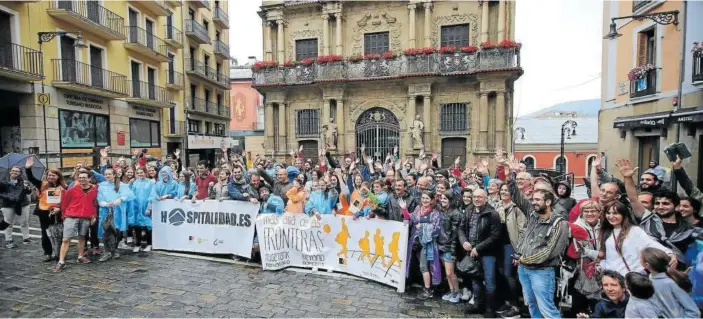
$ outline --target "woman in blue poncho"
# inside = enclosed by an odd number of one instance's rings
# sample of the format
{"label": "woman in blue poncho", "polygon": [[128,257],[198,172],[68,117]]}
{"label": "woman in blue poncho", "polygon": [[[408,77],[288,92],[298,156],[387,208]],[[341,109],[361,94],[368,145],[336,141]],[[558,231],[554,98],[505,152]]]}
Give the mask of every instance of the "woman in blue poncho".
{"label": "woman in blue poncho", "polygon": [[326,179],[319,179],[317,182],[317,186],[313,188],[313,190],[309,197],[307,202],[305,205],[305,213],[310,216],[317,216],[319,220],[321,214],[322,215],[333,214],[336,207],[336,203],[339,196],[335,188],[328,188]]}
{"label": "woman in blue poncho", "polygon": [[154,180],[147,178],[147,170],[143,167],[136,168],[136,180],[133,181],[130,187],[135,196],[135,200],[131,201],[127,213],[127,222],[129,227],[132,228],[134,240],[134,247],[133,252],[137,253],[141,248],[145,251],[150,251],[151,247],[150,243],[143,247],[142,239],[150,232],[151,220],[150,214],[151,206],[149,198],[154,191],[156,184]]}
{"label": "woman in blue poncho", "polygon": [[192,199],[196,189],[196,185],[192,178],[192,173],[188,170],[182,170],[178,177],[178,182],[176,194],[175,198],[182,201],[186,199]]}
{"label": "woman in blue poncho", "polygon": [[[127,212],[128,202],[134,199],[134,193],[130,190],[129,185],[120,182],[116,177],[112,169],[107,169],[104,174],[106,179],[98,185],[98,195],[97,199],[99,204],[99,217],[98,236],[104,239],[103,241],[113,242],[117,239],[113,238],[107,239],[103,237],[104,232],[104,222],[111,208],[113,214],[112,218],[113,226],[117,231],[119,237],[119,232],[124,232],[127,228]],[[119,254],[116,249],[117,245],[105,245],[105,252],[98,261],[106,261],[112,258],[118,258]]]}

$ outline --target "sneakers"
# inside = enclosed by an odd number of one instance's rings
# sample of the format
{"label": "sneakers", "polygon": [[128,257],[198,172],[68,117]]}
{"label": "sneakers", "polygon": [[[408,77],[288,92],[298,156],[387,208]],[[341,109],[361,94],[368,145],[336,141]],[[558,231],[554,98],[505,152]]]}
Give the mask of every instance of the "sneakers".
{"label": "sneakers", "polygon": [[127,237],[126,243],[129,245],[133,243],[133,238],[131,237]]}
{"label": "sneakers", "polygon": [[454,303],[459,303],[461,300],[462,294],[458,292],[455,292],[448,300],[449,302]]}
{"label": "sneakers", "polygon": [[127,250],[131,248],[123,241],[120,241],[118,245],[118,249],[123,249]]}
{"label": "sneakers", "polygon": [[426,300],[433,297],[433,295],[429,288],[423,288],[423,291],[419,294],[418,294],[417,298],[421,300]]}
{"label": "sneakers", "polygon": [[110,260],[112,258],[112,254],[111,254],[108,252],[107,252],[103,254],[102,255],[99,260],[99,262],[104,262]]}
{"label": "sneakers", "polygon": [[56,273],[60,272],[67,267],[65,263],[58,262],[53,268],[53,272]]}
{"label": "sneakers", "polygon": [[470,301],[468,300],[472,299],[472,293],[467,287],[463,288],[462,293],[461,300],[466,301]]}
{"label": "sneakers", "polygon": [[84,256],[80,256],[79,258],[78,256],[77,263],[83,264],[87,264],[92,262],[88,259],[88,258]]}
{"label": "sneakers", "polygon": [[41,260],[44,262],[49,262],[53,260],[53,256],[49,255],[44,255],[44,258]]}
{"label": "sneakers", "polygon": [[102,255],[103,251],[98,247],[94,248],[93,247],[92,254],[95,255]]}
{"label": "sneakers", "polygon": [[112,256],[114,259],[118,259],[120,258],[120,254],[118,252],[114,252]]}
{"label": "sneakers", "polygon": [[139,253],[141,247],[137,245],[136,244],[132,251],[134,253]]}
{"label": "sneakers", "polygon": [[23,239],[22,243],[25,244],[31,244],[32,240],[30,238],[26,238],[24,239]]}
{"label": "sneakers", "polygon": [[509,310],[513,308],[508,304],[506,304],[508,303],[504,304],[497,310],[496,311],[497,314],[501,314],[508,311]]}
{"label": "sneakers", "polygon": [[88,251],[86,250],[85,249],[81,255],[83,257],[87,257],[88,255]]}
{"label": "sneakers", "polygon": [[13,249],[19,247],[13,242],[11,241],[7,243],[6,242],[5,247],[8,249]]}
{"label": "sneakers", "polygon": [[143,251],[148,252],[150,252],[152,249],[152,245],[147,245],[146,248],[145,247]]}
{"label": "sneakers", "polygon": [[451,299],[449,298],[452,298],[454,294],[454,292],[450,291],[448,292],[442,296],[442,300],[447,301]]}
{"label": "sneakers", "polygon": [[520,312],[516,309],[514,307],[510,307],[508,310],[501,313],[499,313],[500,317],[505,318],[520,318]]}

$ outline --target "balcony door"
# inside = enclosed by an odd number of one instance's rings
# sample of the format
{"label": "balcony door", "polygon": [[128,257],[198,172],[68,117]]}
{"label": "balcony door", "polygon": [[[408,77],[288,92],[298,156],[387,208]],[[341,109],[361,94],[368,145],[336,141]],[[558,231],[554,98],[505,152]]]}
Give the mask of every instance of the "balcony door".
{"label": "balcony door", "polygon": [[132,97],[141,97],[140,86],[140,68],[142,66],[138,63],[132,61],[131,64],[131,72],[132,86],[132,90],[133,92]]}
{"label": "balcony door", "polygon": [[649,163],[652,161],[657,161],[658,163],[659,156],[660,140],[660,136],[646,136],[642,137],[639,137],[639,152],[638,157],[639,163],[639,167],[649,167]]}
{"label": "balcony door", "polygon": [[205,108],[206,112],[210,112],[209,108],[210,100],[210,91],[208,90],[204,90],[204,98]]}
{"label": "balcony door", "polygon": [[99,1],[95,0],[89,0],[86,2],[87,10],[87,15],[88,19],[92,21],[101,25],[103,25],[103,23],[101,23],[100,6]]}
{"label": "balcony door", "polygon": [[0,67],[14,69],[13,56],[13,48],[11,38],[11,20],[12,16],[3,11],[0,11]]}
{"label": "balcony door", "polygon": [[167,39],[169,39],[176,40],[174,39],[173,28],[173,18],[172,14],[166,17],[166,35]]}
{"label": "balcony door", "polygon": [[175,57],[173,54],[169,53],[168,70],[168,83],[171,84],[176,84],[175,79]]}
{"label": "balcony door", "polygon": [[74,11],[73,6],[73,1],[67,0],[59,0],[58,3],[58,8],[61,9],[65,9],[70,11]]}
{"label": "balcony door", "polygon": [[156,100],[156,80],[155,76],[156,70],[152,68],[147,68],[147,79],[148,83],[149,99]]}
{"label": "balcony door", "polygon": [[169,132],[172,134],[176,134],[176,113],[175,115],[176,106],[169,108]]}
{"label": "balcony door", "polygon": [[138,12],[130,8],[129,11],[128,16],[130,28],[129,29],[129,42],[132,43],[139,43],[138,34],[138,21],[139,21],[138,17]]}
{"label": "balcony door", "polygon": [[147,19],[145,22],[145,29],[146,43],[147,47],[155,51],[154,46],[154,22]]}
{"label": "balcony door", "polygon": [[100,88],[104,88],[104,82],[102,70],[103,64],[103,49],[90,45],[90,56],[91,80],[92,86]]}
{"label": "balcony door", "polygon": [[61,64],[61,69],[62,77],[63,81],[70,82],[76,82],[77,78],[76,69],[77,68],[76,59],[75,46],[74,48],[75,41],[73,38],[66,36],[60,36]]}

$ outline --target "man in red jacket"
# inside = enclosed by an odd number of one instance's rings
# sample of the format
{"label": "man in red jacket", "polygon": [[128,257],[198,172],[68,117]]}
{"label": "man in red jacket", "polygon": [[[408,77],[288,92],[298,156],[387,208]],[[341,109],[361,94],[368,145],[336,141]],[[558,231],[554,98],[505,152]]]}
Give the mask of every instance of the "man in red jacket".
{"label": "man in red jacket", "polygon": [[77,247],[79,256],[77,262],[83,264],[90,263],[89,259],[82,254],[85,247],[86,237],[89,231],[90,225],[95,223],[97,218],[97,193],[98,195],[97,187],[91,184],[88,172],[80,172],[78,176],[79,187],[73,187],[66,191],[61,203],[61,211],[63,215],[63,240],[60,252],[59,261],[53,269],[54,272],[61,272],[66,266],[64,262],[72,238],[79,237],[79,242]]}

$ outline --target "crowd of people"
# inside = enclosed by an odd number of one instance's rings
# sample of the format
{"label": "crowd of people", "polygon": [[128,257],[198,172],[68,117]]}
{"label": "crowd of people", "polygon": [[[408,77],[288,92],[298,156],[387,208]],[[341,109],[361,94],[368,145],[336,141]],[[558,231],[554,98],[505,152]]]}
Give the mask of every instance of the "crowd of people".
{"label": "crowd of people", "polygon": [[[196,201],[205,199],[245,201],[261,205],[259,214],[305,214],[312,217],[331,214],[405,222],[410,228],[407,262],[408,285],[419,285],[418,299],[438,298],[451,303],[467,302],[466,312],[507,318],[527,315],[531,317],[630,318],[699,318],[703,304],[703,236],[701,203],[703,196],[683,170],[681,157],[671,163],[671,171],[686,197],[668,189],[666,170],[652,168],[642,173],[638,184],[634,180],[638,169],[626,159],[618,160],[619,179],[604,170],[600,158],[594,159],[588,180],[589,198],[578,201],[571,197],[571,181],[530,174],[523,163],[499,150],[494,156],[495,172],[489,172],[488,158],[461,166],[459,157],[447,168],[439,167],[439,153],[404,159],[398,158],[397,148],[383,159],[367,156],[363,145],[358,153],[335,158],[325,149],[318,150],[318,158],[304,158],[301,147],[277,163],[273,157],[255,155],[249,158],[223,150],[223,157],[214,168],[202,160],[193,168],[182,168],[178,150],[162,164],[148,163],[144,150],[135,153],[130,165],[124,158],[108,164],[109,149],[102,150],[100,165],[93,168],[79,163],[69,185],[57,170],[48,170],[45,180],[31,174],[32,160],[26,161],[27,184],[22,179],[22,166],[11,169],[9,181],[0,183],[3,216],[5,224],[20,223],[24,243],[28,241],[29,195],[35,193],[38,200],[34,214],[39,217],[42,231],[42,245],[47,263],[58,259],[54,272],[63,271],[71,238],[79,238],[77,263],[90,263],[89,252],[103,262],[119,257],[119,250],[130,249],[135,252],[151,250],[151,205],[158,200],[171,199]],[[48,227],[63,222],[63,242],[59,251],[54,251],[46,233]],[[10,226],[5,232],[6,248],[14,248]]]}

